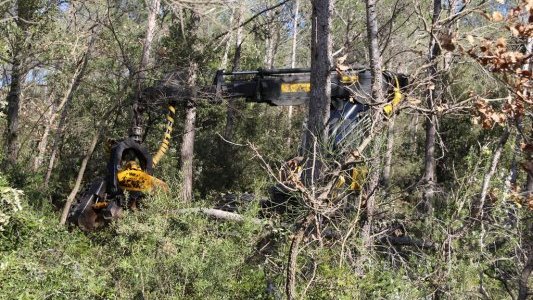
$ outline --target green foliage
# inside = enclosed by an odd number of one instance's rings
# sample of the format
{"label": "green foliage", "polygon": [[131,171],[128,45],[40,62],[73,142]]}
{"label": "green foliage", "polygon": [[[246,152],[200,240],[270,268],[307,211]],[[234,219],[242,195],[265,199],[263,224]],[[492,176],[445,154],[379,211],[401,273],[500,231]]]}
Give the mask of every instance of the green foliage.
{"label": "green foliage", "polygon": [[25,209],[12,214],[12,220],[0,234],[0,249],[2,253],[0,263],[1,294],[9,299],[44,298],[51,297],[55,299],[107,299],[111,298],[130,299],[142,298],[173,299],[265,299],[264,276],[261,265],[248,264],[246,260],[253,253],[255,241],[261,229],[252,224],[232,224],[213,221],[201,215],[175,213],[182,208],[173,196],[155,195],[148,199],[145,209],[141,212],[127,214],[125,218],[102,231],[94,234],[84,234],[75,229],[67,230],[57,224],[57,216],[51,210],[38,212],[24,203]]}
{"label": "green foliage", "polygon": [[0,231],[4,231],[6,226],[8,226],[12,216],[21,210],[22,210],[21,199],[23,195],[23,191],[9,187],[4,177],[0,173]]}

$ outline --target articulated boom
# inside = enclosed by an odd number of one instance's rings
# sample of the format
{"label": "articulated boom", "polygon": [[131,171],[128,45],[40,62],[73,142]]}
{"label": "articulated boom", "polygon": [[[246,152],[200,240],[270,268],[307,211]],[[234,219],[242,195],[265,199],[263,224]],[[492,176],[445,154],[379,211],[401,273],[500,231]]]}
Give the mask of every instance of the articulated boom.
{"label": "articulated boom", "polygon": [[[226,72],[222,70],[217,71],[214,83],[217,97],[226,98],[244,98],[249,102],[266,103],[273,106],[306,105],[310,100],[310,69],[290,69],[268,70],[260,69],[255,71]],[[362,136],[370,121],[367,113],[369,106],[372,102],[371,97],[371,72],[366,69],[349,69],[344,71],[336,70],[331,70],[331,114],[328,123],[328,128],[331,138],[331,145],[339,151],[342,145],[351,144]],[[383,72],[384,92],[389,96],[388,103],[384,108],[384,113],[389,116],[402,99],[401,91],[407,86],[408,80],[405,75]]]}
{"label": "articulated boom", "polygon": [[[167,124],[159,150],[153,157],[137,139],[126,139],[117,143],[111,148],[106,176],[95,181],[71,208],[70,221],[84,230],[93,230],[118,217],[125,208],[136,209],[144,194],[154,188],[167,188],[165,183],[151,176],[153,168],[168,150],[175,116],[175,103],[189,98],[192,93],[188,88],[162,85],[145,90],[144,95],[148,98],[172,99],[168,107]],[[260,69],[256,71],[225,72],[221,70],[217,71],[213,86],[198,89],[199,92],[214,100],[244,98],[249,102],[265,103],[276,106],[301,105],[310,102],[310,69],[291,69],[269,70]],[[331,116],[327,125],[336,153],[342,153],[343,145],[349,145],[366,133],[365,128],[369,121],[371,78],[370,71],[363,69],[352,69],[343,71],[332,70],[331,96],[332,100]],[[407,84],[407,76],[383,72],[386,94],[390,96],[384,108],[385,114],[391,114],[402,98],[401,91]]]}

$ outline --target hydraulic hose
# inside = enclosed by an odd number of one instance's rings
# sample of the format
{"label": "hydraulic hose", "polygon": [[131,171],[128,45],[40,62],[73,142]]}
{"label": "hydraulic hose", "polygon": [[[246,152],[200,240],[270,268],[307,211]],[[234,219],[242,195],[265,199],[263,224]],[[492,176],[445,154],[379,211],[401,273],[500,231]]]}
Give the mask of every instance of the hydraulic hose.
{"label": "hydraulic hose", "polygon": [[175,102],[171,102],[168,106],[168,111],[166,119],[167,121],[163,138],[160,145],[159,149],[153,157],[153,166],[156,166],[160,160],[165,154],[168,150],[170,146],[171,132],[172,134],[174,121],[176,111],[175,106]]}

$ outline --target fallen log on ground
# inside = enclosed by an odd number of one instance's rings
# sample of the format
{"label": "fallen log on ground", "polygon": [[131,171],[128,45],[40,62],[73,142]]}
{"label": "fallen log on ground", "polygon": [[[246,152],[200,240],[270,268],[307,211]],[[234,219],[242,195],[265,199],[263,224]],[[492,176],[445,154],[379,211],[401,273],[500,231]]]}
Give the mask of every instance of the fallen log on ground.
{"label": "fallen log on ground", "polygon": [[235,213],[217,209],[209,208],[203,208],[189,208],[170,211],[173,213],[180,214],[196,213],[200,213],[219,219],[227,220],[229,221],[244,222],[247,220],[255,224],[260,225],[266,225],[270,223],[270,221],[256,218],[248,218],[240,214]]}

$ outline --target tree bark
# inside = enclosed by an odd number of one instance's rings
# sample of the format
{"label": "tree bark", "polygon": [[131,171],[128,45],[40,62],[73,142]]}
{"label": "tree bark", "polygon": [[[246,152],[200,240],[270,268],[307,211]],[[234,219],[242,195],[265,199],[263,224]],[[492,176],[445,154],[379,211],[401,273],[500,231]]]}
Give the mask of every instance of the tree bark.
{"label": "tree bark", "polygon": [[151,53],[157,17],[159,12],[160,0],[152,0],[147,2],[149,14],[148,13],[146,31],[141,58],[137,75],[135,95],[134,98],[134,102],[132,106],[132,121],[130,131],[130,137],[141,139],[142,135],[142,130],[144,123],[143,113],[145,109],[144,105],[141,101],[142,86],[146,79],[146,72],[151,64],[150,57],[151,59]]}
{"label": "tree bark", "polygon": [[68,101],[62,111],[59,122],[58,127],[55,134],[52,150],[49,161],[44,181],[44,188],[48,187],[52,172],[55,165],[55,161],[61,144],[64,137],[64,133],[66,124],[66,120],[68,112],[70,105],[70,101]]}
{"label": "tree bark", "polygon": [[53,94],[48,97],[49,101],[48,102],[49,106],[45,114],[46,122],[42,135],[37,148],[38,152],[33,162],[32,168],[35,173],[40,167],[44,158],[44,157],[48,143],[48,139],[50,132],[52,125],[53,127],[54,118],[56,107]]}
{"label": "tree bark", "polygon": [[435,113],[433,112],[437,96],[436,90],[437,88],[437,83],[436,79],[438,71],[438,65],[437,58],[440,54],[440,47],[436,37],[435,26],[439,19],[442,9],[441,0],[433,0],[432,30],[430,40],[428,60],[430,65],[428,69],[429,83],[426,99],[427,97],[427,108],[431,111],[426,119],[425,126],[426,132],[425,149],[424,168],[423,181],[425,185],[424,193],[423,197],[426,205],[428,208],[432,208],[435,191],[435,185],[437,181],[436,174],[436,161],[435,157],[436,137],[436,130],[437,119]]}
{"label": "tree bark", "polygon": [[[38,147],[39,152],[34,162],[33,168],[35,172],[40,168],[46,151],[46,147],[48,143],[48,139],[49,133],[60,111],[66,110],[66,105],[70,102],[82,79],[85,74],[87,64],[94,40],[94,35],[89,39],[86,51],[78,61],[75,71],[71,79],[67,90],[60,103],[56,107],[55,103],[52,103],[50,111],[50,115],[41,140]],[[51,156],[52,166],[53,169],[53,161],[57,152],[56,142],[54,142],[52,154],[53,154],[53,159]],[[60,121],[60,125],[57,131],[63,131],[62,126],[65,121],[62,113],[63,122]],[[45,176],[45,186],[47,186],[50,176],[47,169],[47,176]]]}
{"label": "tree bark", "polygon": [[[244,5],[241,5],[237,12],[237,14],[235,18],[237,25],[235,41],[235,54],[234,52],[232,71],[237,71],[240,67],[241,55],[242,47],[242,27],[238,25],[240,25],[244,11]],[[224,133],[224,138],[231,141],[233,138],[235,123],[237,109],[235,101],[229,100],[227,103],[226,121]]]}
{"label": "tree bark", "polygon": [[75,184],[64,205],[60,221],[60,225],[64,225],[68,216],[69,211],[72,204],[80,188],[86,168],[88,162],[93,153],[97,143],[100,136],[100,130],[94,136],[87,151],[85,156],[82,161],[80,167]]}
{"label": "tree bark", "polygon": [[[527,176],[525,190],[527,192],[526,197],[528,198],[533,196],[533,171],[531,170],[527,170]],[[531,54],[533,50],[533,37],[529,37],[527,41],[526,47],[526,54]],[[530,72],[533,71],[533,65],[530,60],[528,64],[524,66],[524,70],[529,70]],[[530,141],[533,137],[533,130],[530,129]],[[532,120],[533,122],[533,117],[529,116],[531,122]]]}
{"label": "tree bark", "polygon": [[276,22],[271,19],[275,18],[273,11],[268,11],[266,14],[267,21],[266,30],[265,50],[265,54],[264,63],[265,68],[270,69],[274,68],[275,56],[277,51],[279,39],[279,30],[275,33],[276,28],[275,27]]}
{"label": "tree bark", "polygon": [[[294,5],[294,16],[292,21],[293,29],[292,35],[291,58],[291,68],[295,68],[296,64],[296,59],[297,51],[296,53],[297,39],[298,30],[299,12],[299,8],[300,0],[295,0]],[[293,110],[293,106],[288,106],[288,128],[287,147],[290,149],[292,141],[291,140],[292,122]]]}
{"label": "tree bark", "polygon": [[528,295],[529,291],[528,286],[529,276],[530,278],[532,271],[533,273],[533,254],[529,253],[527,262],[522,271],[520,275],[519,284],[519,292],[517,300],[524,300],[528,299]]}
{"label": "tree bark", "polygon": [[510,131],[508,127],[506,127],[493,153],[493,156],[491,160],[491,164],[488,171],[485,175],[483,179],[482,188],[480,199],[480,220],[483,220],[484,208],[486,198],[488,194],[491,180],[495,172],[501,156],[504,147],[510,135]]}
{"label": "tree bark", "polygon": [[305,169],[304,176],[306,184],[310,184],[320,177],[321,163],[321,150],[328,138],[326,124],[330,114],[331,92],[331,80],[332,56],[331,15],[333,8],[333,2],[330,0],[313,0],[312,4],[311,63],[311,73],[310,82],[311,86],[308,118],[305,142],[305,156],[312,156]]}
{"label": "tree bark", "polygon": [[16,16],[15,23],[17,27],[21,32],[16,34],[11,51],[12,55],[11,74],[10,88],[6,99],[8,104],[7,111],[7,124],[6,155],[4,163],[11,166],[15,165],[17,160],[20,145],[18,140],[19,128],[19,119],[21,87],[25,74],[24,66],[25,58],[25,42],[30,27],[34,18],[34,14],[40,4],[36,1],[16,0]]}
{"label": "tree bark", "polygon": [[[196,105],[197,91],[196,86],[198,67],[198,63],[193,59],[190,63],[188,70],[188,75],[187,84],[191,90],[191,94],[186,104],[184,130],[181,148],[181,169],[183,178],[182,191],[182,197],[184,201],[189,202],[193,200],[193,171],[194,149],[195,127],[197,109]],[[191,28],[198,28],[200,21],[200,16],[193,11],[191,18],[192,18],[192,24]],[[193,29],[191,33],[193,36],[198,34],[197,30]],[[193,48],[197,48],[200,45],[193,45]]]}
{"label": "tree bark", "polygon": [[[221,69],[226,70],[227,66],[228,66],[229,54],[231,48],[231,44],[233,37],[233,32],[232,30],[228,33],[227,38],[226,44],[224,50],[224,51],[221,62]],[[235,16],[235,8],[232,8],[232,10],[229,21],[229,28],[233,27],[234,20]]]}
{"label": "tree bark", "polygon": [[382,176],[382,181],[383,187],[388,188],[390,184],[391,171],[392,167],[392,159],[394,144],[394,128],[395,118],[393,115],[389,121],[387,135],[387,140],[386,151],[384,159],[384,164]]}
{"label": "tree bark", "polygon": [[325,126],[330,114],[331,90],[331,84],[332,52],[331,19],[331,14],[333,10],[333,4],[331,0],[312,0],[312,32],[311,55],[311,85],[307,139],[307,151],[312,150],[313,146],[315,140],[324,141],[327,139],[327,130]]}
{"label": "tree bark", "polygon": [[62,100],[58,106],[50,121],[52,124],[60,110],[61,114],[58,126],[55,135],[50,158],[44,182],[44,187],[48,187],[49,181],[54,167],[55,161],[57,155],[64,136],[64,132],[66,124],[68,111],[74,96],[74,94],[85,74],[88,60],[94,40],[92,36],[89,41],[87,49],[80,61],[68,88]]}
{"label": "tree bark", "polygon": [[314,214],[311,213],[302,221],[297,225],[297,229],[293,235],[289,252],[289,257],[287,265],[287,275],[285,289],[286,287],[286,292],[287,300],[291,300],[296,298],[296,283],[297,261],[299,246],[304,236],[305,232],[314,218]]}
{"label": "tree bark", "polygon": [[[371,95],[373,101],[379,103],[384,102],[382,67],[382,62],[378,39],[378,27],[376,9],[376,0],[366,0],[367,35],[369,43],[369,51],[371,75],[372,76],[371,85]],[[368,252],[372,251],[374,242],[372,235],[373,217],[375,213],[376,191],[379,185],[380,171],[380,160],[379,155],[380,149],[380,145],[378,141],[374,140],[374,144],[372,156],[371,171],[366,193],[366,221],[362,229],[362,237],[364,246]],[[380,110],[374,113],[380,113]]]}
{"label": "tree bark", "polygon": [[18,52],[14,57],[12,67],[10,88],[6,99],[8,103],[7,114],[7,145],[6,162],[12,166],[16,164],[19,148],[18,138],[19,120],[21,85],[23,75],[21,70],[22,66],[20,55]]}
{"label": "tree bark", "polygon": [[377,102],[381,102],[384,100],[383,91],[382,61],[379,47],[378,36],[378,27],[376,9],[376,0],[366,0],[367,33],[368,38],[369,42],[369,51],[371,74],[372,78],[371,82],[372,84],[371,91],[373,100]]}

